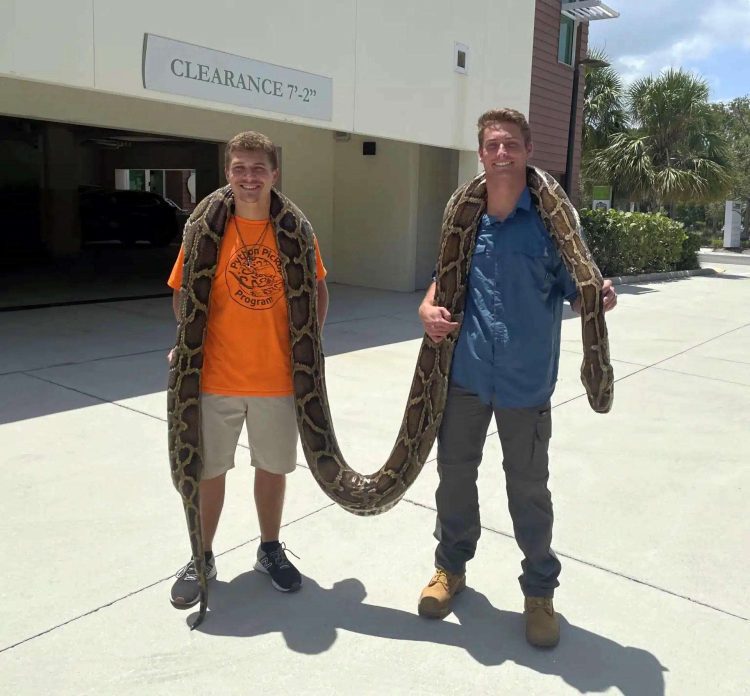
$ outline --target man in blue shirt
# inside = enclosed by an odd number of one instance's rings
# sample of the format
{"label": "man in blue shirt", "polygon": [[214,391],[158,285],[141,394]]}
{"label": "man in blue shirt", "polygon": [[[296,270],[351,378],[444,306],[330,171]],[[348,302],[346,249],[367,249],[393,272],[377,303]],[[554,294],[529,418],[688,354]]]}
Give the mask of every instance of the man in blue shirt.
{"label": "man in blue shirt", "polygon": [[[548,482],[548,446],[551,433],[550,399],[557,379],[563,299],[569,300],[574,311],[581,312],[577,290],[531,200],[526,183],[526,165],[533,148],[527,118],[513,109],[503,109],[484,113],[478,122],[479,156],[486,172],[487,208],[479,223],[469,275],[465,310],[453,358],[447,402],[438,439],[438,469],[440,481],[436,494],[437,508],[435,574],[420,596],[418,610],[423,617],[444,618],[450,611],[453,596],[465,588],[465,565],[474,555],[481,530],[476,481],[489,422],[494,412],[501,442],[509,507],[517,543],[524,554],[520,584],[525,597],[526,636],[531,645],[553,647],[559,640],[559,623],[551,603],[561,566],[551,547],[553,514]],[[431,285],[419,310],[426,333],[437,343],[459,328],[445,308],[434,305],[435,283]],[[611,281],[605,281],[602,291],[605,312],[616,305],[616,297]]]}

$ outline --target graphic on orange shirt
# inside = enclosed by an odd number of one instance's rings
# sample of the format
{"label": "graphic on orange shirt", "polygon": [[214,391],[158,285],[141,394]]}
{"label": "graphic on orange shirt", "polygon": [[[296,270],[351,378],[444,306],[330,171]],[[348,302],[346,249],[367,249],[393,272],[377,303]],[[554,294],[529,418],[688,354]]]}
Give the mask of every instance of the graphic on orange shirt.
{"label": "graphic on orange shirt", "polygon": [[[227,222],[212,283],[208,323],[204,343],[201,392],[231,396],[280,396],[293,394],[286,294],[275,235],[266,233],[270,222],[234,218]],[[181,248],[168,282],[175,291],[181,287],[185,249]],[[315,239],[317,277],[323,279],[327,274]],[[246,244],[244,240],[254,240],[252,244]],[[248,309],[263,311],[244,311]]]}
{"label": "graphic on orange shirt", "polygon": [[227,265],[225,276],[229,293],[233,300],[245,308],[256,310],[271,309],[284,295],[284,286],[279,257],[275,250],[262,245],[245,246],[236,251]]}

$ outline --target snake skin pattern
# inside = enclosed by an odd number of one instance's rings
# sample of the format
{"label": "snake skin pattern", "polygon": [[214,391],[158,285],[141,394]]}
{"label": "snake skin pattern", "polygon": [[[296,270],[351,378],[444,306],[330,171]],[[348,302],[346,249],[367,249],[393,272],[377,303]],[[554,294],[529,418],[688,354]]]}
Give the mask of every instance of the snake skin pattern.
{"label": "snake skin pattern", "polygon": [[[316,268],[312,226],[292,201],[274,189],[271,195],[270,216],[275,229],[287,298],[295,405],[300,438],[310,470],[324,492],[347,511],[359,515],[375,515],[394,507],[415,480],[428,456],[438,432],[447,395],[450,366],[458,332],[437,344],[426,336],[421,345],[402,423],[392,450],[384,465],[373,475],[358,474],[345,461],[337,444],[328,403],[317,311]],[[185,257],[177,340],[170,367],[168,387],[169,458],[173,482],[183,500],[193,557],[200,586],[200,608],[193,629],[205,618],[208,600],[199,503],[199,484],[203,467],[199,403],[203,343],[207,324],[211,289],[225,225],[234,208],[231,189],[228,185],[208,196],[197,206],[185,228],[183,242]],[[614,376],[609,360],[609,347],[601,295],[602,277],[581,237],[579,217],[558,182],[547,173],[529,166],[527,181],[533,200],[566,265],[577,284],[582,301],[583,362],[580,374],[591,406],[597,412],[606,413],[612,405]],[[455,321],[462,321],[467,282],[478,223],[486,208],[486,183],[483,173],[458,189],[448,201],[443,219],[435,297],[436,304],[446,307]]]}

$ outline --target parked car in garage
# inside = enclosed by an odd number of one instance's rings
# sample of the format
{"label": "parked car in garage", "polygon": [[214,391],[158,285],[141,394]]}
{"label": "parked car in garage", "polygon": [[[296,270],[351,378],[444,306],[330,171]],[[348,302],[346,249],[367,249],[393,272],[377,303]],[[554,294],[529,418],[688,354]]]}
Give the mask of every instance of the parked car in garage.
{"label": "parked car in garage", "polygon": [[118,240],[124,244],[133,244],[139,241],[145,241],[155,246],[165,246],[172,242],[181,230],[176,207],[167,202],[162,196],[151,192],[107,189],[95,187],[80,187],[79,192],[79,208],[83,243],[110,240]]}
{"label": "parked car in garage", "polygon": [[191,212],[182,208],[174,201],[168,197],[165,196],[164,199],[166,202],[175,208],[176,217],[178,224],[180,230],[184,229],[184,226],[190,216]]}

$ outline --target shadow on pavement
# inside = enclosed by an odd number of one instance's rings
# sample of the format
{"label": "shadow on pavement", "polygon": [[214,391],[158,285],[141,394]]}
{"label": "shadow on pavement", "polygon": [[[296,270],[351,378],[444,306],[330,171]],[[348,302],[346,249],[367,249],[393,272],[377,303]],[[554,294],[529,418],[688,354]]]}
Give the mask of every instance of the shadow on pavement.
{"label": "shadow on pavement", "polygon": [[746,275],[738,275],[720,272],[714,275],[706,276],[704,277],[718,280],[722,280],[726,279],[731,280],[749,280],[750,276]]}
{"label": "shadow on pavement", "polygon": [[170,292],[166,282],[180,247],[175,244],[162,248],[152,247],[146,244],[138,244],[132,247],[103,243],[84,246],[78,256],[69,259],[55,260],[36,255],[21,259],[0,259],[0,271],[4,280],[0,287],[0,310],[21,309],[40,305],[100,301],[106,301],[110,298],[139,297],[157,294],[168,296]]}
{"label": "shadow on pavement", "polygon": [[626,696],[663,696],[664,690],[663,667],[654,655],[642,649],[626,646],[571,624],[561,615],[561,644],[552,651],[534,649],[524,641],[522,614],[495,608],[483,594],[469,588],[456,599],[454,614],[460,623],[427,620],[409,612],[364,603],[367,593],[363,583],[354,577],[336,582],[331,589],[325,589],[309,577],[305,577],[302,592],[292,595],[283,595],[270,589],[268,578],[250,570],[227,583],[217,580],[211,583],[210,611],[205,621],[197,630],[205,634],[248,638],[280,631],[291,651],[311,655],[323,653],[335,643],[339,629],[390,640],[417,641],[462,648],[483,666],[497,666],[509,661],[543,674],[556,675],[581,693],[604,692],[615,686]]}
{"label": "shadow on pavement", "polygon": [[[50,415],[104,402],[116,402],[165,392],[168,375],[167,353],[174,344],[175,331],[170,299],[158,299],[96,303],[12,312],[0,312],[0,334],[3,338],[3,361],[0,365],[0,394],[14,394],[13,400],[0,398],[0,425]],[[382,347],[423,338],[423,330],[417,314],[420,294],[373,290],[331,284],[332,320],[325,325],[323,345],[327,357],[366,349]],[[164,396],[156,412],[151,406],[138,405],[161,418],[165,418]],[[413,347],[413,360],[416,364],[419,345]],[[411,380],[404,380],[404,401]]]}

